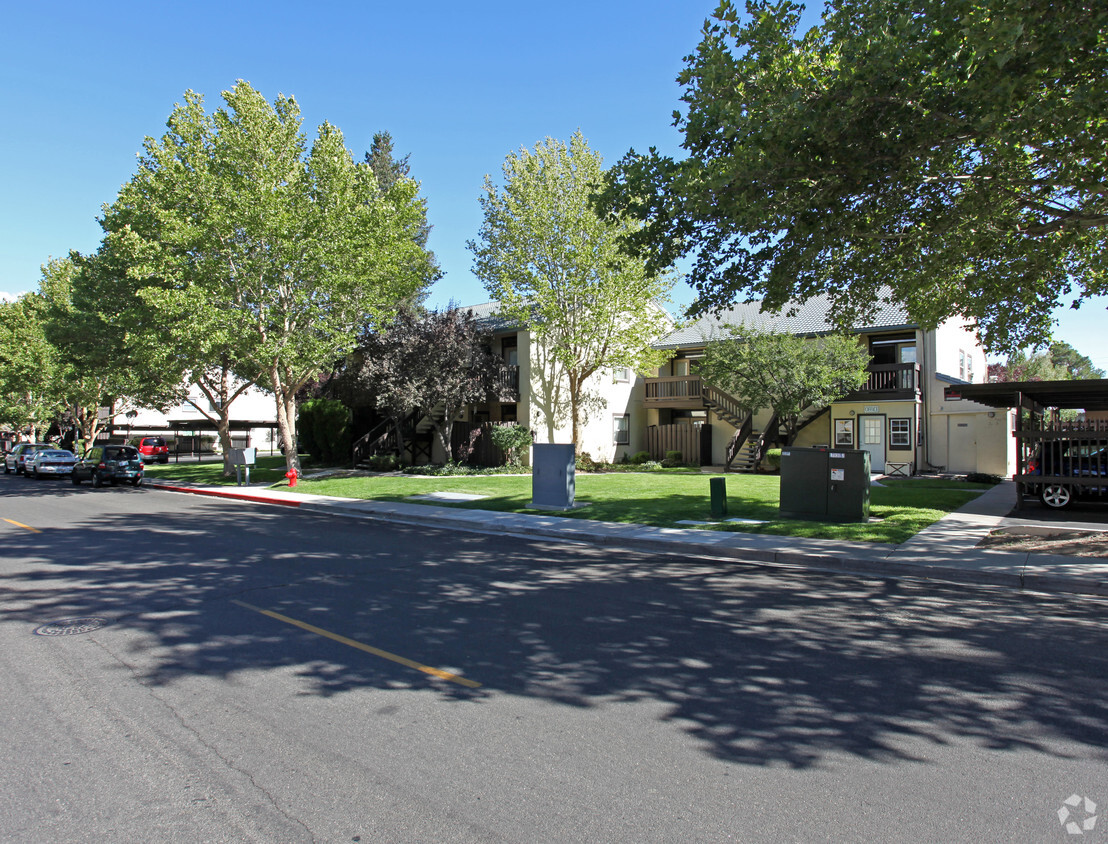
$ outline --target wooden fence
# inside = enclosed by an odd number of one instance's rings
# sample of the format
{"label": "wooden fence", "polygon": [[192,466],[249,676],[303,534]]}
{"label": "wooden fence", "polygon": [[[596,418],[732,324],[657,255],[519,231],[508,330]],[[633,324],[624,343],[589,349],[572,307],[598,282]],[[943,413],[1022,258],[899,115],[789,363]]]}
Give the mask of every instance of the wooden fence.
{"label": "wooden fence", "polygon": [[667,451],[679,451],[684,462],[699,465],[711,465],[711,425],[705,422],[697,424],[676,424],[648,426],[646,430],[645,450],[649,452],[652,459],[661,461],[665,456]]}

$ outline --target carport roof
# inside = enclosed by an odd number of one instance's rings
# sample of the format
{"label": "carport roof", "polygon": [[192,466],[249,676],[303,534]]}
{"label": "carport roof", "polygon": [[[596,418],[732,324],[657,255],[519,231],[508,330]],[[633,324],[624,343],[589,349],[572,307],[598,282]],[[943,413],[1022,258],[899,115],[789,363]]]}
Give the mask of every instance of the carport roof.
{"label": "carport roof", "polygon": [[945,390],[946,400],[961,398],[996,408],[1015,408],[1029,400],[1043,407],[1092,411],[1108,410],[1108,379],[1087,379],[1081,380],[996,382],[981,384],[964,384],[948,386]]}

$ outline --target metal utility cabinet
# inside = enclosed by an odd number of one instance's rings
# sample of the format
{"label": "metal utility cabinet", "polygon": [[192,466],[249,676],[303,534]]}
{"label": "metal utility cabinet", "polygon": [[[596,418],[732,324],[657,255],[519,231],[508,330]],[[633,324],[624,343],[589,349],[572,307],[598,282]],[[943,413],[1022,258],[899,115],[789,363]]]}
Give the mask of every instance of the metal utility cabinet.
{"label": "metal utility cabinet", "polygon": [[533,494],[532,507],[548,509],[570,509],[574,506],[575,492],[575,447],[571,444],[535,444],[532,448],[532,474]]}
{"label": "metal utility cabinet", "polygon": [[824,448],[786,448],[781,451],[780,515],[786,518],[838,521],[865,521],[869,516],[870,490],[870,456],[867,451]]}

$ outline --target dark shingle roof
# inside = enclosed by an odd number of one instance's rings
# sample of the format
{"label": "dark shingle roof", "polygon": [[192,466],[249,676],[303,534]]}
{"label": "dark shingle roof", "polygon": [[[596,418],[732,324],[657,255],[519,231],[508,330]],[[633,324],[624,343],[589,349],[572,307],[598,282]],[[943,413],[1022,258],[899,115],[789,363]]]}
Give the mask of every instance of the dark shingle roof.
{"label": "dark shingle roof", "polygon": [[[805,304],[795,305],[796,313],[790,317],[788,311],[761,313],[761,301],[737,304],[719,315],[707,314],[674,331],[652,346],[657,349],[675,349],[685,347],[699,347],[711,340],[726,336],[725,326],[745,326],[759,330],[802,335],[826,334],[835,330],[829,316],[831,304],[827,297],[812,297]],[[882,302],[868,324],[855,326],[851,331],[858,333],[879,329],[916,328],[902,306]]]}

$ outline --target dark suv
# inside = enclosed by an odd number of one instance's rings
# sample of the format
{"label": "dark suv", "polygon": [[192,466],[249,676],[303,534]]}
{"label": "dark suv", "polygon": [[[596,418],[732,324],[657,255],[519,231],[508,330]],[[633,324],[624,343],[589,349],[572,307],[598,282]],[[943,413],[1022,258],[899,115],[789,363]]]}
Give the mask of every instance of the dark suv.
{"label": "dark suv", "polygon": [[81,460],[75,464],[71,475],[73,484],[78,485],[85,480],[91,480],[93,487],[99,487],[107,481],[113,485],[126,481],[137,487],[142,484],[144,467],[140,454],[135,447],[126,445],[105,445],[90,448]]}
{"label": "dark suv", "polygon": [[137,448],[144,461],[148,461],[155,460],[159,463],[163,464],[168,463],[168,448],[165,438],[158,436],[141,437],[138,442]]}
{"label": "dark suv", "polygon": [[1025,471],[1026,476],[1043,476],[1044,480],[1040,483],[1027,479],[1027,489],[1039,497],[1046,506],[1056,509],[1067,508],[1075,498],[1108,496],[1108,447],[1102,440],[1098,442],[1086,442],[1062,439],[1044,442],[1029,461]]}

